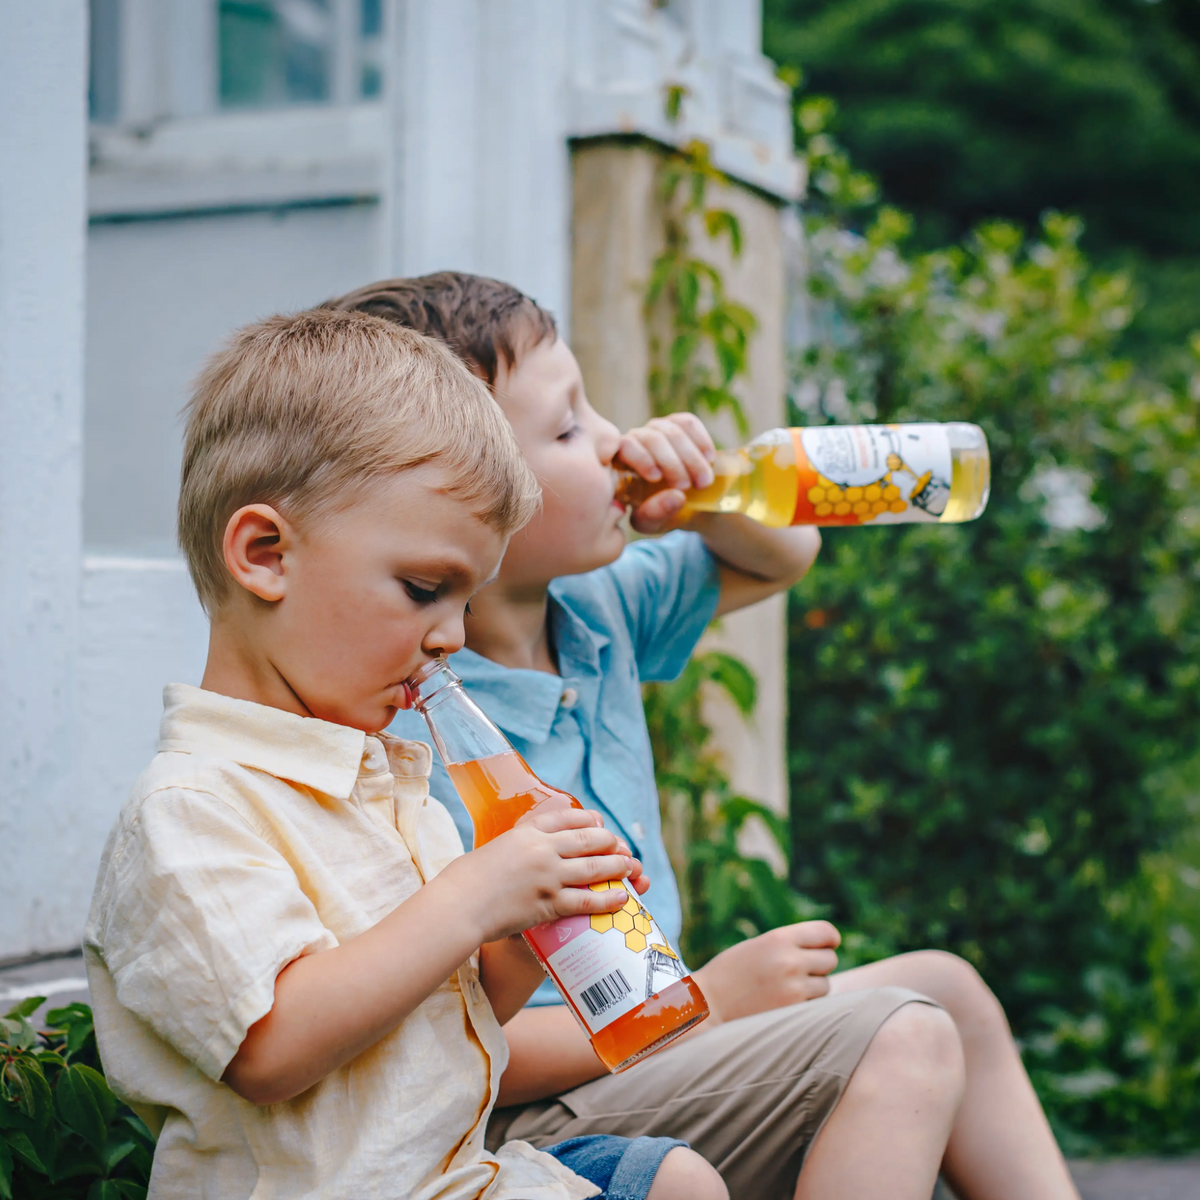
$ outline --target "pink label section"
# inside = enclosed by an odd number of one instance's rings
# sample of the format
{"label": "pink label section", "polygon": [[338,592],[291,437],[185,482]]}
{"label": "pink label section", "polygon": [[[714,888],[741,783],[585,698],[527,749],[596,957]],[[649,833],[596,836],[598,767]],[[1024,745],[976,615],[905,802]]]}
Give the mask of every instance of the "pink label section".
{"label": "pink label section", "polygon": [[571,942],[590,928],[590,918],[585,914],[561,919],[532,927],[527,931],[527,935],[541,953],[548,957]]}

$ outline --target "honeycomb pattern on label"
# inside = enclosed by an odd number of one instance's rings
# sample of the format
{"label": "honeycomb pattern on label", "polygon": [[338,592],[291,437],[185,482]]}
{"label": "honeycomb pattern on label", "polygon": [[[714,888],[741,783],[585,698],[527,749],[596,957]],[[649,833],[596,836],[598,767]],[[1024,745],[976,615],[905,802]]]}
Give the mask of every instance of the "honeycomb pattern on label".
{"label": "honeycomb pattern on label", "polygon": [[807,497],[818,517],[834,515],[841,516],[855,514],[863,521],[869,521],[885,512],[904,513],[908,506],[899,487],[890,483],[890,473],[877,482],[864,486],[842,487],[823,476],[818,475],[818,483],[808,490]]}
{"label": "honeycomb pattern on label", "polygon": [[[623,934],[627,948],[636,953],[644,952],[647,947],[647,935],[651,934],[652,926],[650,916],[631,893],[623,907],[615,913],[593,914],[590,918],[591,928],[601,934],[613,929]],[[623,884],[615,881],[589,885],[591,890],[602,891],[617,888],[625,890]]]}

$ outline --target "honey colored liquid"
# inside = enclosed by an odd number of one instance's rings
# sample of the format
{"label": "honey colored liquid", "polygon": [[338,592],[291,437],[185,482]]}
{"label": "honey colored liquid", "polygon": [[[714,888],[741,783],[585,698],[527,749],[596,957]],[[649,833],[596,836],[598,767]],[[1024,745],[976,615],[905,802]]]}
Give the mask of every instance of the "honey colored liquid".
{"label": "honey colored liquid", "polygon": [[[517,751],[468,762],[446,765],[449,776],[473,821],[476,846],[482,845],[511,828],[523,814],[539,804],[547,804],[554,808],[583,807],[571,794],[549,786],[536,776]],[[621,1071],[686,1031],[708,1015],[708,1005],[690,974],[666,987],[590,1036],[595,1052],[610,1072]],[[584,1018],[561,985],[560,991],[585,1029]],[[527,939],[527,943],[553,977],[545,957]]]}
{"label": "honey colored liquid", "polygon": [[[696,512],[741,513],[767,526],[782,527],[795,524],[830,525],[855,525],[867,523],[896,500],[886,494],[897,489],[875,488],[833,489],[827,511],[815,489],[819,480],[804,460],[804,468],[798,465],[796,437],[773,444],[753,444],[735,451],[719,451],[713,465],[715,480],[708,488],[687,490],[681,520]],[[951,444],[952,475],[949,499],[938,519],[940,523],[958,523],[976,518],[986,505],[990,484],[990,465],[986,445],[964,448]],[[646,481],[625,472],[618,487],[618,497],[634,507],[668,486],[664,483]],[[814,503],[804,504],[802,490]],[[855,507],[873,506],[856,513]]]}

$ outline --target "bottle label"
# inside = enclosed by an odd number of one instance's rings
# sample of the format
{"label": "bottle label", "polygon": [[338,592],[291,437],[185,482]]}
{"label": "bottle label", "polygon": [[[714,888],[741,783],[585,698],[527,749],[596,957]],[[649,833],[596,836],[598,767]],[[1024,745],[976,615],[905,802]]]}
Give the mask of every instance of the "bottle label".
{"label": "bottle label", "polygon": [[949,500],[952,477],[952,458],[945,426],[934,423],[816,427],[792,430],[800,476],[794,524],[882,524],[938,521]]}
{"label": "bottle label", "polygon": [[592,1036],[688,973],[682,962],[634,892],[623,881],[592,885],[593,890],[624,889],[628,897],[624,906],[616,913],[569,917],[533,927],[525,934],[542,957],[554,982],[570,1000]]}

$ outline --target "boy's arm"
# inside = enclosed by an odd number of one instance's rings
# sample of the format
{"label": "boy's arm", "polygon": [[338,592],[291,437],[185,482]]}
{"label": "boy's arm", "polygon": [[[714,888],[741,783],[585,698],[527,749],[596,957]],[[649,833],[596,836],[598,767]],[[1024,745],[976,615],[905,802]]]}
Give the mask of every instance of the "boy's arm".
{"label": "boy's arm", "polygon": [[[597,825],[595,815],[575,809],[537,815],[481,848],[459,858],[372,928],[339,946],[293,960],[276,978],[273,1007],[249,1031],[221,1078],[240,1095],[258,1105],[278,1103],[300,1094],[393,1030],[480,946],[558,916],[607,911],[620,905],[621,893],[611,890],[592,892],[585,884],[629,876],[634,866],[627,855],[615,853],[617,839]],[[506,985],[497,981],[513,966],[497,957],[488,964],[507,1005],[527,998],[537,981],[525,967]]]}
{"label": "boy's arm", "polygon": [[[814,527],[770,528],[741,515],[703,513],[694,516],[683,526],[700,534],[720,568],[720,596],[715,614],[722,615],[761,601],[801,580],[811,566],[820,550],[820,534]],[[703,424],[693,414],[677,413],[630,431],[622,441],[619,454],[622,463],[648,479],[666,481],[671,487],[651,497],[632,514],[632,524],[640,533],[655,534],[672,526],[685,498],[681,489],[708,486],[712,481],[713,442]]]}
{"label": "boy's arm", "polygon": [[790,587],[803,578],[817,557],[822,542],[816,527],[770,528],[739,514],[704,514],[692,517],[685,527],[700,534],[709,550],[718,561],[720,573],[720,596],[716,611],[718,616],[752,605]]}

